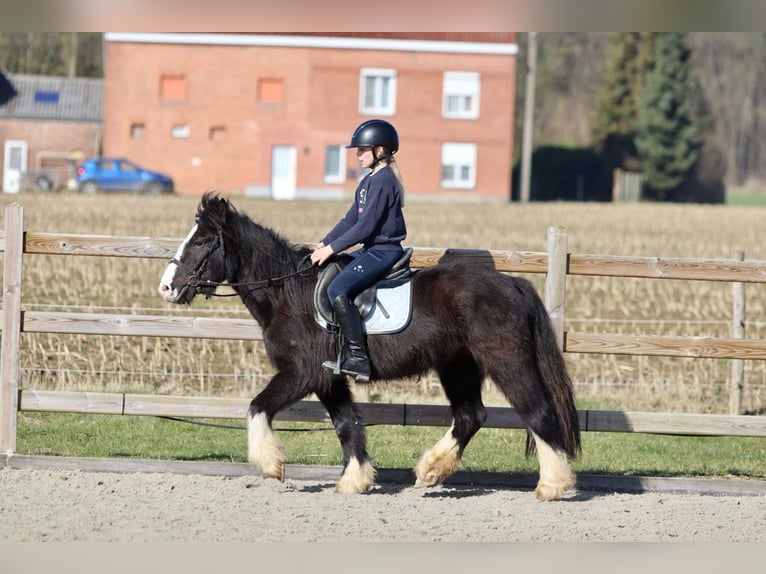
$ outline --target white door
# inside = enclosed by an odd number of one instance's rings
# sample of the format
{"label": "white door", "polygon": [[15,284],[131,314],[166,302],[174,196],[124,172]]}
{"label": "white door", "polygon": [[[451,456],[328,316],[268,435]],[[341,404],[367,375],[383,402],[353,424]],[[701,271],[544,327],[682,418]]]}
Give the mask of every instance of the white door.
{"label": "white door", "polygon": [[27,142],[14,140],[6,140],[4,148],[3,191],[6,193],[17,193],[20,191],[21,175],[27,171],[27,155],[28,149]]}
{"label": "white door", "polygon": [[293,146],[274,146],[272,152],[271,195],[273,199],[282,200],[289,200],[296,198],[296,167],[297,159],[296,148]]}

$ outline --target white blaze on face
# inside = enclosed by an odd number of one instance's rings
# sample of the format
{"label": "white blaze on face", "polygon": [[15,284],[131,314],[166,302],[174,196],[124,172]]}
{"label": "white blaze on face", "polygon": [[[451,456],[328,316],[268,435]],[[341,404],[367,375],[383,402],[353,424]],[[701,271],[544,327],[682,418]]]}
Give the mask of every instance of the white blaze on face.
{"label": "white blaze on face", "polygon": [[[174,302],[178,296],[178,290],[172,288],[172,283],[177,269],[177,265],[171,261],[161,277],[158,289],[159,294],[168,302]],[[179,260],[185,249],[188,243],[199,227],[195,224],[187,236],[180,245],[173,259]]]}

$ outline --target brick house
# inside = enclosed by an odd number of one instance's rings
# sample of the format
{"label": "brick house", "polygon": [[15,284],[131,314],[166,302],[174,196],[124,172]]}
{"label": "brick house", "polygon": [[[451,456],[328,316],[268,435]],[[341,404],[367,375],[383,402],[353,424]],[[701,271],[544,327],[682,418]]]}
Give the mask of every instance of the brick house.
{"label": "brick house", "polygon": [[14,193],[26,188],[49,189],[64,189],[73,187],[76,166],[84,157],[100,154],[103,105],[103,81],[99,79],[54,77],[16,74],[0,74],[5,95],[0,100],[0,139],[3,143],[3,152],[0,158],[0,170],[3,192]]}
{"label": "brick house", "polygon": [[103,155],[120,155],[173,176],[178,193],[200,194],[211,188],[227,193],[283,199],[348,197],[361,176],[354,154],[344,147],[357,124],[374,116],[386,119],[398,127],[401,143],[398,159],[410,196],[510,200],[517,43],[515,33],[458,33],[218,34],[106,33],[105,44]]}

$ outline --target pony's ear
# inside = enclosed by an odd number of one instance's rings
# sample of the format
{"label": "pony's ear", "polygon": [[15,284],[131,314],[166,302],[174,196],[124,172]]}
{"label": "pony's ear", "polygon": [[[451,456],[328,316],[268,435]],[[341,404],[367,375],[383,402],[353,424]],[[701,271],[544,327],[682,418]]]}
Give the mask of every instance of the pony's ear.
{"label": "pony's ear", "polygon": [[226,199],[219,196],[213,192],[206,192],[201,199],[198,209],[197,221],[202,223],[214,226],[218,228],[222,228],[226,222],[230,208],[229,203]]}
{"label": "pony's ear", "polygon": [[219,196],[217,199],[217,203],[213,209],[215,220],[219,222],[219,227],[223,227],[227,220],[227,216],[229,211],[229,204],[228,200]]}

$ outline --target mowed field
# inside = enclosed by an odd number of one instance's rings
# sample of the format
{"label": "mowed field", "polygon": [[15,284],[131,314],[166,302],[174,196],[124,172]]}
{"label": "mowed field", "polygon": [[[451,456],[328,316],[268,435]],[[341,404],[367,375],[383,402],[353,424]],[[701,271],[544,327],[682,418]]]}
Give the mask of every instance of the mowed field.
{"label": "mowed field", "polygon": [[[653,204],[536,203],[529,205],[425,202],[410,198],[405,209],[409,230],[408,246],[545,251],[549,225],[567,228],[570,253],[703,258],[732,258],[736,250],[744,250],[747,259],[766,260],[766,207]],[[29,389],[81,390],[252,397],[268,381],[273,371],[265,359],[260,342],[26,334],[22,336],[22,387]],[[730,337],[733,289],[729,283],[568,276],[565,328],[569,331],[664,334]],[[228,297],[196,301],[192,309],[166,304],[155,291],[166,262],[160,260],[29,255],[24,259],[23,308],[85,312],[247,316],[239,301]],[[730,360],[566,354],[580,406],[632,410],[727,413]],[[147,197],[135,195],[20,194],[0,197],[3,207],[15,201],[24,207],[25,227],[28,231],[183,238],[193,223],[198,197]],[[232,196],[237,208],[295,242],[316,242],[345,212],[348,203],[308,201],[280,202]],[[396,381],[360,391],[364,400],[444,403],[438,382],[430,376],[414,381]],[[766,361],[745,361],[744,411],[761,412],[766,406]],[[746,285],[747,338],[766,338],[766,285]],[[504,405],[504,401],[488,388],[486,403]],[[527,275],[543,293],[544,275]]]}

